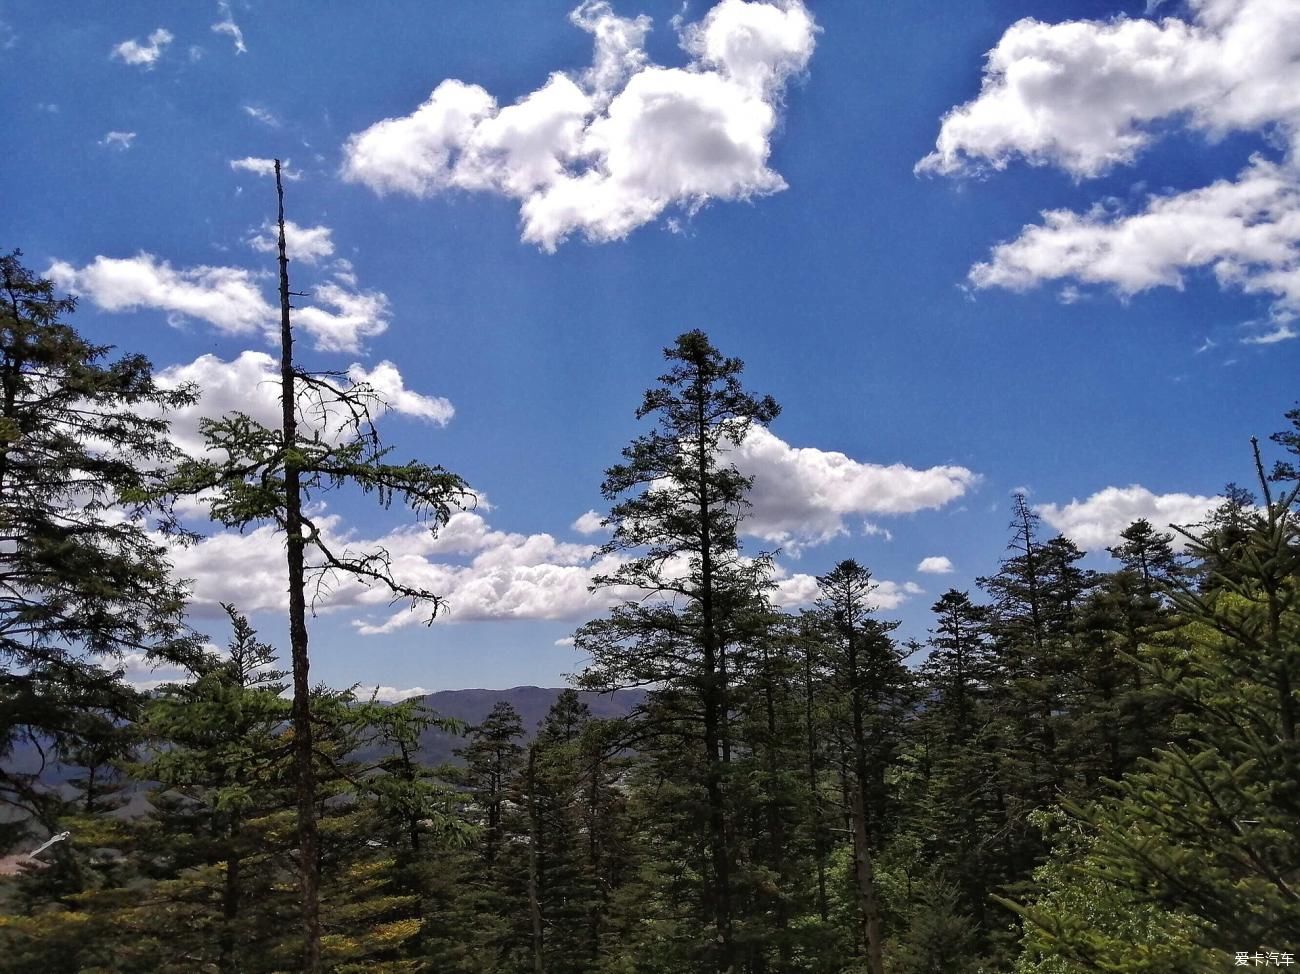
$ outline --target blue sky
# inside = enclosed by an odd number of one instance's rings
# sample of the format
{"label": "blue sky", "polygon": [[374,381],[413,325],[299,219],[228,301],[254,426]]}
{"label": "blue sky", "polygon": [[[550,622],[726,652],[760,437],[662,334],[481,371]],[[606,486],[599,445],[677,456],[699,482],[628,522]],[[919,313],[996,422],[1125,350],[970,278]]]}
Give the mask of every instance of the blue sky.
{"label": "blue sky", "polygon": [[[836,560],[855,556],[881,580],[881,612],[923,638],[934,598],[994,570],[1005,543],[1010,491],[1024,486],[1050,526],[1098,553],[1130,519],[1195,520],[1227,480],[1250,480],[1248,437],[1276,431],[1296,395],[1295,313],[1300,310],[1300,12],[1286,0],[1200,0],[1196,3],[1008,2],[872,4],[612,1],[340,4],[247,1],[66,5],[0,1],[0,64],[7,128],[5,242],[82,299],[73,323],[94,339],[148,354],[166,380],[204,383],[204,412],[274,407],[265,383],[274,265],[263,226],[275,210],[265,159],[289,159],[294,287],[312,293],[298,319],[303,363],[368,378],[393,402],[381,428],[398,450],[464,475],[488,500],[431,543],[364,499],[336,493],[322,513],[339,537],[387,543],[410,578],[447,593],[452,612],[430,629],[394,614],[382,598],[343,586],[312,624],[314,676],[337,686],[359,681],[397,689],[555,683],[582,663],[563,638],[601,607],[585,590],[600,532],[587,530],[603,472],[640,428],[632,413],[674,336],[697,326],[747,364],[746,384],[781,401],[783,415],[737,459],[757,480],[749,552],[780,547],[781,600],[797,606]],[[195,584],[195,624],[224,643],[216,601],[235,599],[269,638],[284,643],[278,542],[267,534],[219,535],[175,558]],[[177,437],[191,443],[198,413],[177,417]],[[920,570],[925,559],[948,559],[950,573]]]}

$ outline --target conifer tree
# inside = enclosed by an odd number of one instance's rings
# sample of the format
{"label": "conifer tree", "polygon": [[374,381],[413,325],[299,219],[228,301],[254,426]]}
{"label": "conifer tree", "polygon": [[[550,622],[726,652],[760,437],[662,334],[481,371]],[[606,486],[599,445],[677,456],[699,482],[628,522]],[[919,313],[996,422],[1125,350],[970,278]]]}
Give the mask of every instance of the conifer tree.
{"label": "conifer tree", "polygon": [[659,684],[654,703],[671,704],[675,720],[690,719],[686,738],[700,743],[709,853],[708,877],[703,890],[715,931],[713,962],[718,972],[736,971],[733,830],[726,789],[732,742],[729,725],[732,709],[729,652],[735,616],[761,587],[767,560],[742,561],[738,536],[750,482],[727,460],[727,451],[741,444],[751,427],[771,422],[780,410],[773,398],[750,395],[741,384],[742,361],[722,356],[700,330],[681,335],[663,354],[672,366],[644,396],[637,418],[656,417],[659,424],[624,450],[624,462],[608,469],[601,493],[614,504],[608,517],[614,533],[603,552],[632,555],[615,571],[596,580],[598,586],[618,586],[640,591],[645,597],[616,606],[609,617],[582,627],[576,645],[593,657],[583,685],[599,690]]}
{"label": "conifer tree", "polygon": [[128,654],[181,661],[193,647],[182,621],[185,592],[171,577],[164,549],[146,533],[147,526],[176,527],[165,501],[148,497],[178,453],[167,439],[166,411],[195,401],[193,388],[163,389],[154,382],[150,363],[139,354],[110,359],[111,347],[92,344],[63,320],[75,310],[75,300],[57,296],[52,283],[31,273],[16,251],[0,257],[0,664],[0,804],[18,807],[54,833],[62,806],[36,786],[35,776],[8,770],[4,760],[18,744],[38,749],[50,759],[73,763],[89,757],[100,770],[110,756],[121,756],[119,725],[134,713],[139,698],[119,680],[118,663]]}
{"label": "conifer tree", "polygon": [[[1185,709],[1175,722],[1184,739],[1160,748],[1093,803],[1065,805],[1091,840],[1067,882],[1092,881],[1115,901],[1166,914],[1163,928],[1179,930],[1178,942],[1163,947],[1195,958],[1201,969],[1232,964],[1235,951],[1284,953],[1300,924],[1300,751],[1296,736],[1296,688],[1300,683],[1300,549],[1295,488],[1274,496],[1255,453],[1264,503],[1256,510],[1230,499],[1229,517],[1212,518],[1208,530],[1187,533],[1191,554],[1201,564],[1199,585],[1187,585],[1172,596],[1184,623],[1153,642],[1146,659],[1150,676],[1166,683]],[[1037,950],[1048,949],[1077,966],[1092,966],[1124,952],[1117,911],[1089,911],[1052,892],[1023,910],[1038,937]]]}

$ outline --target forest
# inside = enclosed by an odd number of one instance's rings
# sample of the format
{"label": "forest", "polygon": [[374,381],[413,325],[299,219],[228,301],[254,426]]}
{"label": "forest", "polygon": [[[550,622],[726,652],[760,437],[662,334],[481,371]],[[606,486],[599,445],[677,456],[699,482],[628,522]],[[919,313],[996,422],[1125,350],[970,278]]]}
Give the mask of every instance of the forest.
{"label": "forest", "polygon": [[[474,496],[463,479],[431,462],[392,460],[371,420],[379,394],[296,361],[281,193],[279,252],[282,425],[272,428],[238,412],[205,420],[206,453],[187,456],[168,439],[168,411],[193,401],[195,390],[158,386],[148,360],[87,341],[70,321],[76,304],[11,254],[2,259],[0,402],[0,734],[5,876],[0,877],[0,965],[6,972],[661,972],[665,974],[1182,972],[1293,964],[1300,937],[1300,506],[1300,408],[1266,440],[1243,444],[1239,481],[1207,520],[1165,533],[1138,519],[1097,571],[1018,494],[1004,552],[990,551],[976,591],[947,590],[934,601],[928,640],[902,640],[874,605],[871,567],[846,559],[820,577],[812,606],[792,613],[773,605],[773,554],[741,549],[752,481],[732,465],[731,451],[782,406],[745,386],[742,363],[691,330],[637,370],[651,382],[636,413],[642,432],[609,465],[602,485],[613,570],[595,580],[612,607],[574,633],[587,664],[534,729],[504,700],[475,726],[428,710],[419,697],[393,704],[312,683],[307,636],[315,587],[348,573],[437,614],[441,598],[395,578],[386,552],[336,551],[313,522],[310,500],[336,488],[359,491],[436,529]],[[164,542],[185,543],[184,498],[225,526],[272,525],[284,538],[290,646],[268,646],[233,604],[229,646],[215,652],[186,621],[186,581],[173,577]],[[184,668],[189,678],[142,693],[125,682],[120,660],[132,652]],[[583,695],[640,690],[625,716],[594,717]],[[454,760],[425,764],[418,742],[431,728],[458,737]],[[54,764],[72,770],[60,789],[41,774]]]}

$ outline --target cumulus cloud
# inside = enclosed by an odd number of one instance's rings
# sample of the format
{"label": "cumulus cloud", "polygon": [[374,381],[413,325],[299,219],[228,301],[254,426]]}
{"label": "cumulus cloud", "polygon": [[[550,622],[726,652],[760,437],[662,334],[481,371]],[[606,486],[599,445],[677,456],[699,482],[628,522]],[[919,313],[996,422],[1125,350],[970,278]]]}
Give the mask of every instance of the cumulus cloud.
{"label": "cumulus cloud", "polygon": [[254,274],[246,269],[203,265],[178,271],[165,261],[143,252],[131,258],[98,257],[80,269],[64,261],[55,261],[45,275],[61,288],[87,297],[100,309],[112,312],[127,312],[150,308],[203,320],[226,334],[248,334],[268,327],[276,315],[263,296]]}
{"label": "cumulus cloud", "polygon": [[643,47],[650,19],[618,17],[605,0],[586,0],[570,14],[571,23],[592,35],[595,49],[592,65],[582,73],[554,72],[543,85],[505,108],[482,87],[453,79],[440,82],[426,101],[408,116],[384,119],[350,137],[344,147],[343,177],[381,192],[425,197],[448,190],[492,192],[519,200],[523,239],[551,251],[575,232],[592,241],[618,240],[675,206],[693,212],[712,200],[745,200],[781,191],[787,184],[767,163],[785,84],[809,64],[818,28],[800,0],[721,0],[700,22],[681,28],[681,42],[691,61],[682,69],[650,64]]}
{"label": "cumulus cloud", "polygon": [[978,475],[961,466],[937,466],[919,470],[902,464],[883,465],[855,460],[839,452],[791,446],[764,427],[754,427],[733,456],[739,471],[755,479],[751,495],[752,509],[742,528],[747,534],[780,545],[795,554],[804,546],[823,543],[847,532],[845,518],[855,515],[897,515],[940,507],[963,495],[979,480]]}
{"label": "cumulus cloud", "polygon": [[[333,255],[334,247],[331,228],[325,226],[303,227],[290,220],[285,220],[286,250],[293,260],[314,265],[321,258]],[[255,250],[265,253],[278,253],[278,227],[268,221],[259,232],[250,237],[248,243]]]}
{"label": "cumulus cloud", "polygon": [[[1099,551],[1120,543],[1120,533],[1136,520],[1143,518],[1162,531],[1173,525],[1185,526],[1200,521],[1224,500],[1220,497],[1172,493],[1158,495],[1139,485],[1124,487],[1107,487],[1081,501],[1076,499],[1064,505],[1048,504],[1037,505],[1033,508],[1049,525],[1085,549]],[[1175,533],[1175,545],[1179,545],[1181,537]]]}
{"label": "cumulus cloud", "polygon": [[166,47],[174,40],[174,35],[165,28],[159,27],[149,35],[144,44],[132,38],[122,42],[113,48],[111,56],[129,65],[140,66],[148,70],[158,61]]}
{"label": "cumulus cloud", "polygon": [[[80,269],[65,261],[55,261],[45,274],[61,288],[86,297],[102,310],[113,312],[148,310],[164,311],[174,323],[191,318],[206,322],[222,333],[235,335],[261,332],[275,338],[278,334],[279,310],[264,297],[262,282],[265,276],[237,267],[203,265],[182,270],[153,255],[142,252],[131,258],[98,257]],[[352,353],[360,350],[363,340],[386,331],[389,320],[388,298],[381,292],[358,290],[338,273],[333,278],[315,286],[311,292],[312,303],[296,308],[294,323],[313,338],[317,350]]]}
{"label": "cumulus cloud", "polygon": [[1184,272],[1207,268],[1222,286],[1268,296],[1273,302],[1271,341],[1290,336],[1287,324],[1300,309],[1300,6],[1288,0],[1191,0],[1191,19],[1074,21],[1050,24],[1027,18],[1011,26],[988,56],[980,95],[945,115],[934,151],[918,163],[918,171],[950,174],[1006,167],[1013,159],[1059,167],[1081,179],[1101,175],[1115,166],[1131,163],[1164,132],[1180,124],[1214,139],[1236,131],[1276,135],[1284,157],[1279,162],[1256,156],[1237,177],[1188,191],[1152,196],[1133,214],[1104,203],[1084,213],[1054,210],[970,271],[974,286],[1022,289],[1056,278],[1107,285],[1127,295],[1158,286],[1182,286]]}
{"label": "cumulus cloud", "polygon": [[[546,532],[526,535],[493,530],[478,512],[456,512],[436,536],[421,526],[404,527],[375,538],[362,538],[347,529],[336,515],[318,515],[315,520],[328,542],[337,549],[388,552],[395,578],[446,597],[448,608],[441,621],[462,622],[489,619],[574,620],[601,613],[617,596],[609,592],[593,593],[588,590],[594,575],[612,570],[618,562],[613,557],[595,558],[596,546],[560,542]],[[224,531],[172,552],[178,575],[195,579],[193,603],[199,611],[215,613],[222,601],[232,601],[248,612],[284,610],[287,597],[282,536],[269,527],[242,533]],[[383,633],[424,623],[427,613],[405,609],[390,611],[388,591],[345,576],[336,576],[323,588],[315,609],[320,612],[349,611],[366,615],[354,623],[361,634]]]}
{"label": "cumulus cloud", "polygon": [[[274,159],[248,156],[241,159],[230,160],[229,164],[232,170],[249,172],[255,175],[270,177],[274,175]],[[282,161],[281,173],[283,180],[294,181],[301,179],[303,173],[291,169],[289,159]]]}
{"label": "cumulus cloud", "polygon": [[[335,515],[318,515],[315,520],[328,544],[360,552],[382,549],[389,554],[393,575],[406,584],[422,587],[446,598],[446,611],[438,616],[439,623],[509,620],[577,621],[598,615],[620,600],[638,595],[636,591],[617,589],[590,590],[593,577],[613,571],[620,563],[618,556],[598,556],[596,546],[560,542],[548,533],[521,534],[493,530],[479,512],[456,512],[436,536],[420,526],[404,527],[375,538],[360,538]],[[194,579],[193,605],[201,614],[219,614],[221,601],[234,602],[245,612],[284,611],[287,595],[282,536],[268,526],[244,533],[225,531],[172,553],[178,576]],[[322,614],[349,613],[359,635],[378,635],[424,624],[428,613],[403,607],[392,611],[388,591],[345,576],[330,576],[313,608]],[[777,565],[773,598],[778,605],[789,608],[810,604],[819,596],[814,575],[792,574]],[[881,580],[868,598],[875,608],[890,610],[922,591],[916,584]]]}
{"label": "cumulus cloud", "polygon": [[[157,374],[158,383],[167,389],[194,382],[202,392],[199,401],[190,406],[168,412],[172,439],[183,449],[193,454],[202,453],[203,441],[199,433],[199,420],[204,417],[215,417],[238,411],[271,428],[278,428],[281,420],[279,362],[266,352],[246,350],[229,362],[209,353],[190,362],[167,367]],[[348,381],[339,384],[345,388],[366,384],[380,396],[379,402],[372,408],[372,417],[377,420],[389,412],[444,425],[455,415],[453,405],[444,398],[423,395],[406,389],[400,372],[392,362],[384,361],[369,370],[355,363],[348,372]],[[330,439],[337,438],[345,425],[345,416],[332,414],[322,417],[313,403],[305,402],[299,418]]]}
{"label": "cumulus cloud", "polygon": [[571,525],[571,529],[585,535],[595,534],[602,530],[604,517],[594,510],[589,510],[577,518]]}
{"label": "cumulus cloud", "polygon": [[366,386],[378,394],[387,411],[425,420],[440,426],[446,425],[454,415],[454,408],[447,398],[425,395],[406,388],[399,370],[390,360],[380,361],[373,369],[367,369],[359,364],[353,364],[348,371],[348,376],[353,386]]}
{"label": "cumulus cloud", "polygon": [[100,142],[100,145],[116,149],[120,151],[124,151],[131,148],[137,133],[133,132],[117,131],[109,131]]}
{"label": "cumulus cloud", "polygon": [[916,570],[921,573],[934,574],[947,574],[953,572],[953,566],[951,560],[945,556],[930,556],[922,559],[918,565]]}
{"label": "cumulus cloud", "polygon": [[227,0],[219,0],[218,7],[223,16],[221,20],[211,25],[211,30],[216,33],[225,35],[231,38],[237,55],[247,53],[247,48],[245,44],[242,30],[234,20],[230,6]]}
{"label": "cumulus cloud", "polygon": [[1025,290],[1046,281],[1069,278],[1084,283],[1109,285],[1125,297],[1160,286],[1183,288],[1186,271],[1208,269],[1221,286],[1272,298],[1272,335],[1300,312],[1300,182],[1291,168],[1257,158],[1233,180],[1220,180],[1200,189],[1148,198],[1140,212],[1129,214],[1103,203],[1082,214],[1063,209],[1044,212],[1041,225],[1026,227],[1018,238],[995,247],[989,260],[974,265],[969,276],[974,286]]}

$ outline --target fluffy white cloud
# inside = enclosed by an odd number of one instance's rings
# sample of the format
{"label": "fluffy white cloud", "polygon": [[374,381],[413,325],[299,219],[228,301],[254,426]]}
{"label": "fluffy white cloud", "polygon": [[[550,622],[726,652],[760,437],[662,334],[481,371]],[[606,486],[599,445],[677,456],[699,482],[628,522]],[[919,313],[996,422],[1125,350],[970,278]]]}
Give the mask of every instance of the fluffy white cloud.
{"label": "fluffy white cloud", "polygon": [[1023,290],[1048,280],[1069,278],[1085,283],[1110,285],[1126,297],[1159,286],[1183,287],[1185,272],[1207,267],[1222,286],[1269,295],[1273,300],[1273,323],[1282,326],[1300,311],[1300,183],[1292,169],[1256,158],[1235,180],[1221,180],[1197,190],[1149,198],[1141,212],[1129,215],[1101,203],[1084,214],[1059,209],[1044,213],[1042,225],[1026,227],[1017,239],[994,248],[990,260],[973,266],[969,277],[975,286]]}
{"label": "fluffy white cloud", "polygon": [[[274,175],[274,159],[248,156],[241,159],[230,160],[230,166],[232,170],[249,172],[256,175],[269,177]],[[290,160],[286,159],[282,164],[281,173],[283,180],[294,181],[301,179],[303,173],[291,169]]]}
{"label": "fluffy white cloud", "polygon": [[[1063,505],[1049,504],[1037,505],[1033,508],[1047,523],[1085,549],[1096,551],[1119,544],[1121,532],[1137,519],[1144,518],[1159,530],[1167,530],[1171,524],[1185,526],[1199,521],[1222,502],[1223,498],[1177,493],[1158,495],[1139,485],[1124,487],[1108,487],[1081,501],[1075,500]],[[1175,545],[1180,546],[1181,537],[1175,533]]]}
{"label": "fluffy white cloud", "polygon": [[570,525],[571,529],[585,535],[595,534],[602,530],[603,515],[593,510],[589,510],[580,516]]}
{"label": "fluffy white cloud", "polygon": [[[436,536],[419,526],[398,529],[378,538],[362,539],[347,531],[335,515],[319,515],[315,519],[325,539],[337,549],[388,551],[395,578],[446,597],[447,610],[440,620],[458,622],[488,619],[577,619],[601,613],[617,595],[587,591],[594,575],[612,570],[618,562],[612,558],[593,559],[595,546],[563,543],[546,533],[526,535],[492,530],[479,513],[457,512]],[[283,610],[288,600],[282,538],[269,527],[243,533],[220,532],[192,546],[174,549],[173,558],[179,576],[195,579],[194,604],[200,611],[216,612],[221,601],[232,601],[243,611]],[[359,611],[370,617],[355,623],[362,634],[382,633],[423,623],[428,614],[417,610],[385,611],[390,599],[386,591],[346,577],[332,577],[316,605],[317,612]]]}
{"label": "fluffy white cloud", "polygon": [[918,565],[916,570],[921,573],[934,574],[947,574],[953,572],[953,566],[951,560],[945,556],[931,556],[922,559]]}
{"label": "fluffy white cloud", "polygon": [[961,496],[979,480],[978,475],[961,466],[938,466],[920,470],[897,463],[888,466],[854,460],[843,453],[790,446],[766,428],[755,427],[736,451],[734,461],[739,471],[754,478],[751,515],[743,526],[745,533],[785,547],[794,554],[805,545],[822,543],[846,532],[845,519],[850,516],[904,514],[942,506]]}
{"label": "fluffy white cloud", "polygon": [[117,131],[108,131],[100,143],[100,145],[124,151],[131,147],[136,137],[137,133],[133,132]]}
{"label": "fluffy white cloud", "polygon": [[[285,220],[286,251],[291,260],[312,264],[316,263],[319,259],[333,255],[334,247],[331,228],[321,225],[313,227],[303,227],[290,220]],[[250,237],[248,242],[253,249],[265,253],[278,253],[278,230],[276,225],[268,222],[261,227],[261,232]]]}
{"label": "fluffy white cloud", "polygon": [[1009,28],[988,56],[982,89],[977,98],[944,117],[935,151],[917,164],[920,171],[956,172],[983,165],[1001,169],[1017,156],[1036,164],[1055,164],[1079,176],[1094,176],[1117,164],[1131,162],[1153,139],[1152,123],[1175,116],[1212,136],[1278,124],[1292,140],[1300,134],[1300,7],[1290,0],[1191,0],[1192,21],[1169,18],[1157,22],[1120,16],[1107,21],[1072,21],[1048,25],[1028,17]]}
{"label": "fluffy white cloud", "polygon": [[1077,21],[1049,24],[1026,18],[1010,27],[989,55],[980,96],[945,116],[934,152],[917,164],[918,171],[950,174],[986,168],[1001,169],[1017,157],[1035,165],[1056,165],[1079,177],[1097,176],[1118,164],[1130,163],[1173,121],[1215,138],[1236,130],[1278,135],[1284,157],[1280,164],[1257,156],[1235,179],[1184,192],[1152,196],[1133,214],[1104,203],[1083,214],[1056,209],[970,271],[974,286],[1023,289],[1053,278],[1107,284],[1128,295],[1157,286],[1181,286],[1185,271],[1208,268],[1222,285],[1269,296],[1273,300],[1272,331],[1248,340],[1275,341],[1293,334],[1288,324],[1300,310],[1300,7],[1291,0],[1191,0],[1192,19]]}
{"label": "fluffy white cloud", "polygon": [[368,370],[359,364],[353,364],[348,371],[348,377],[355,387],[364,385],[374,390],[385,405],[385,410],[429,421],[441,426],[446,425],[454,415],[454,408],[447,398],[425,395],[406,388],[398,368],[390,361],[385,360]]}
{"label": "fluffy white cloud", "polygon": [[166,47],[174,40],[174,35],[165,28],[159,27],[149,35],[144,44],[132,38],[113,47],[111,55],[127,64],[151,69],[161,56]]}
{"label": "fluffy white cloud", "polygon": [[61,288],[87,297],[100,309],[112,312],[129,312],[147,308],[204,320],[226,334],[246,334],[269,328],[278,315],[266,301],[254,274],[243,268],[206,266],[177,270],[166,261],[144,252],[130,258],[97,257],[79,270],[67,262],[55,261],[45,275]]}
{"label": "fluffy white cloud", "polygon": [[782,92],[788,79],[805,68],[813,52],[817,27],[801,0],[721,0],[701,22],[682,29],[682,44],[692,59],[685,69],[651,65],[642,47],[650,20],[617,17],[605,0],[586,0],[571,15],[572,22],[595,38],[593,65],[577,77],[557,71],[539,88],[503,109],[483,87],[445,79],[411,115],[383,120],[348,138],[342,175],[382,193],[400,192],[421,197],[452,189],[494,192],[519,200],[524,239],[551,251],[574,232],[596,241],[617,240],[676,205],[693,212],[711,200],[742,200],[783,190],[786,182],[767,165]]}
{"label": "fluffy white cloud", "polygon": [[[262,291],[262,276],[238,267],[201,266],[177,270],[166,261],[144,252],[128,259],[99,256],[81,269],[63,261],[55,261],[46,274],[58,287],[88,297],[97,307],[110,312],[128,312],[149,309],[164,311],[178,321],[187,318],[201,319],[226,334],[278,333],[279,309],[268,302]],[[313,338],[317,350],[357,353],[364,339],[384,332],[388,326],[388,299],[382,292],[357,290],[347,284],[349,276],[345,271],[311,289],[315,303],[296,308],[294,323]]]}
{"label": "fluffy white cloud", "polygon": [[[238,411],[271,428],[280,426],[279,361],[265,352],[248,350],[228,362],[208,353],[189,363],[170,366],[157,373],[158,384],[168,389],[192,382],[202,391],[199,401],[192,405],[166,414],[171,422],[171,437],[182,449],[198,455],[204,448],[198,429],[199,420],[204,417],[216,417]],[[371,410],[375,420],[390,412],[444,425],[454,416],[454,408],[446,398],[427,396],[406,389],[401,375],[394,364],[385,360],[369,370],[356,363],[348,371],[349,382],[341,383],[344,387],[366,383],[379,395],[380,401]],[[305,401],[299,419],[323,432],[327,438],[337,438],[345,418],[335,413],[322,418],[312,401]]]}
{"label": "fluffy white cloud", "polygon": [[234,20],[230,6],[227,0],[219,0],[218,7],[224,18],[211,26],[211,31],[228,36],[232,39],[236,54],[248,53],[244,40],[242,30]]}

